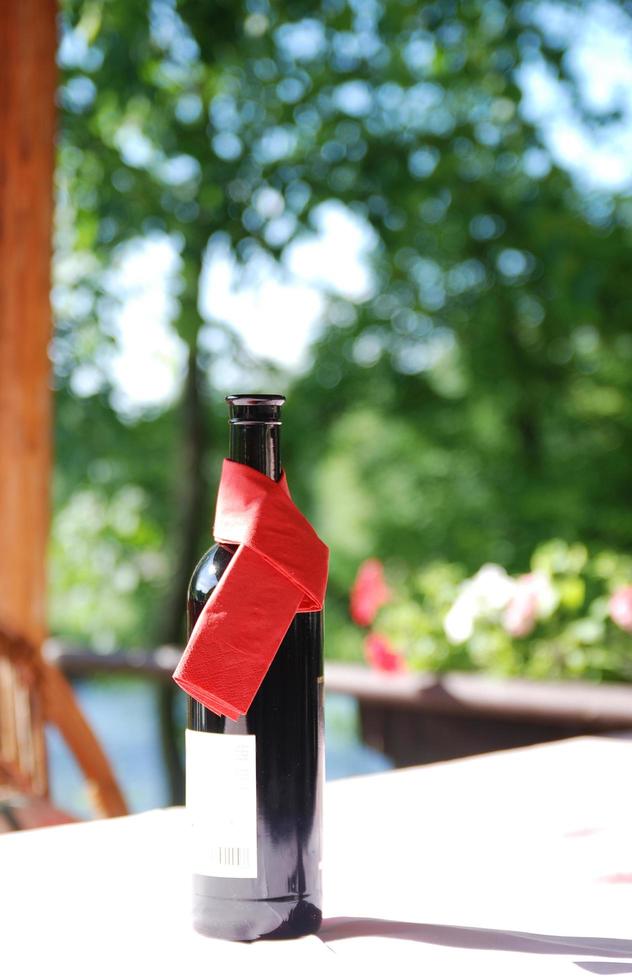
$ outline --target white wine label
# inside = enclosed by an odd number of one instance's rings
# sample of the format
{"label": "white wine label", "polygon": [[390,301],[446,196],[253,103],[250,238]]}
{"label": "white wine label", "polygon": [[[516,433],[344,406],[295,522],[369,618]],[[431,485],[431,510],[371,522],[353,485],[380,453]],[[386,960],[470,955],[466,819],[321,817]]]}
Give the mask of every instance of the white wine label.
{"label": "white wine label", "polygon": [[257,878],[256,751],[256,739],[254,735],[227,735],[186,730],[186,806],[191,828],[192,873],[213,877],[238,878]]}

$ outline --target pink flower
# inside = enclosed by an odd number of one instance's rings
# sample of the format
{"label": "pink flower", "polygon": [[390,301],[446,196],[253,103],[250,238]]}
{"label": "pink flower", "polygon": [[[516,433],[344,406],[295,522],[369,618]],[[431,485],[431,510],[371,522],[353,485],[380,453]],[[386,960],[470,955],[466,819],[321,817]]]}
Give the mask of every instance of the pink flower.
{"label": "pink flower", "polygon": [[503,626],[512,637],[522,637],[528,635],[532,630],[535,624],[538,610],[538,599],[536,591],[533,587],[530,575],[524,575],[517,580],[515,592],[506,609],[503,616]]}
{"label": "pink flower", "polygon": [[392,648],[387,638],[379,634],[372,633],[366,636],[364,646],[366,661],[374,668],[386,672],[401,672],[406,670],[406,663],[402,655]]}
{"label": "pink flower", "polygon": [[548,618],[556,607],[558,600],[558,595],[549,577],[541,571],[537,571],[520,576],[514,583],[514,590],[509,602],[505,609],[502,619],[503,626],[512,637],[522,637],[528,635],[533,629],[537,620]]}
{"label": "pink flower", "polygon": [[360,626],[369,626],[373,622],[378,610],[387,600],[390,594],[384,578],[383,567],[380,561],[376,559],[368,559],[360,566],[351,592],[350,603],[351,618]]}
{"label": "pink flower", "polygon": [[618,588],[610,598],[609,605],[609,613],[614,623],[627,632],[632,633],[632,584]]}

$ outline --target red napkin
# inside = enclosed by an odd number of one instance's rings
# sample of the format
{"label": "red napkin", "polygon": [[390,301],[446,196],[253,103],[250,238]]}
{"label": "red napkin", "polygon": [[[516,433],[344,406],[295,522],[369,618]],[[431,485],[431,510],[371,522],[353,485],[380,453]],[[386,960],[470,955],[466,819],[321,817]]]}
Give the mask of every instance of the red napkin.
{"label": "red napkin", "polygon": [[245,465],[225,459],[218,494],[213,535],[219,543],[239,545],[220,581],[209,598],[195,625],[173,678],[181,688],[212,711],[235,720],[247,712],[295,614],[322,609],[327,579],[328,549],[292,501],[284,474],[278,482]]}

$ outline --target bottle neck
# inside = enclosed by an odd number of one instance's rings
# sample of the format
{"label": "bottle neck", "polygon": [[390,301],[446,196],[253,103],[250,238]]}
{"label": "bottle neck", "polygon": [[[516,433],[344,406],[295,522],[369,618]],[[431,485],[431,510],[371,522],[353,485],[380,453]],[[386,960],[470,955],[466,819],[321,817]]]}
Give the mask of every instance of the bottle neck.
{"label": "bottle neck", "polygon": [[281,427],[279,423],[259,422],[231,422],[229,426],[230,430],[229,441],[229,459],[252,467],[275,481],[279,481],[282,471],[280,449],[280,431]]}

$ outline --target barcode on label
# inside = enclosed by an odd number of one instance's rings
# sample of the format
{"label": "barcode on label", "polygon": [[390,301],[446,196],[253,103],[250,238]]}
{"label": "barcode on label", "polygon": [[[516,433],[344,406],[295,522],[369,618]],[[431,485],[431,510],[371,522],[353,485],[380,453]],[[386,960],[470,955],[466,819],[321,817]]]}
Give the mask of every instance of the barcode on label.
{"label": "barcode on label", "polygon": [[250,848],[242,847],[219,846],[215,848],[214,858],[216,863],[220,866],[231,867],[249,867],[251,863],[251,857]]}
{"label": "barcode on label", "polygon": [[230,735],[192,731],[186,732],[187,808],[190,821],[192,868],[196,874],[212,877],[239,878],[257,878],[258,863],[257,854],[256,736],[252,735]]}

